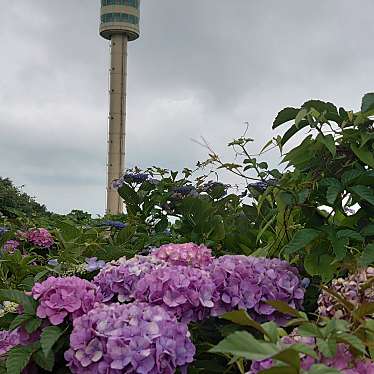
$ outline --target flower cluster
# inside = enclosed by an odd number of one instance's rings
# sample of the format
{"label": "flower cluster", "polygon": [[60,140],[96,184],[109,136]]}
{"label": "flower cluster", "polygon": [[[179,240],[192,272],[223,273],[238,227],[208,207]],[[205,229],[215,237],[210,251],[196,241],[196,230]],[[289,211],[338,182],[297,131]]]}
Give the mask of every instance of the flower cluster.
{"label": "flower cluster", "polygon": [[[346,279],[340,278],[333,280],[330,288],[348,301],[354,305],[359,305],[363,303],[369,303],[374,302],[374,283],[371,283],[370,287],[364,290],[360,290],[369,280],[374,278],[374,267],[368,267],[368,268],[360,271],[347,277]],[[349,318],[346,309],[337,302],[333,296],[326,291],[322,290],[318,300],[318,311],[321,316],[337,318]]]}
{"label": "flower cluster", "polygon": [[180,320],[184,322],[198,321],[203,319],[210,315],[210,309],[214,306],[215,294],[215,286],[208,271],[195,268],[182,266],[170,266],[157,269],[146,275],[137,282],[134,293],[136,300],[143,301],[150,304],[161,305],[167,310],[171,312]]}
{"label": "flower cluster", "polygon": [[5,228],[4,227],[0,227],[0,237],[5,234],[8,230]]}
{"label": "flower cluster", "polygon": [[3,250],[8,253],[13,253],[19,248],[20,244],[20,242],[16,240],[8,240],[3,246]]}
{"label": "flower cluster", "polygon": [[34,299],[39,300],[39,305],[37,309],[37,316],[40,318],[48,318],[51,324],[58,325],[62,323],[67,315],[73,319],[78,317],[92,309],[96,302],[102,302],[102,294],[96,286],[86,280],[76,277],[58,278],[50,277],[42,283],[36,283],[32,289],[32,295]]}
{"label": "flower cluster", "polygon": [[98,224],[98,226],[106,226],[118,229],[122,229],[126,227],[128,225],[124,223],[119,221],[112,221],[108,220],[110,221],[105,221]]}
{"label": "flower cluster", "polygon": [[105,261],[101,260],[98,260],[97,257],[93,257],[91,258],[87,258],[85,259],[86,263],[86,271],[91,272],[102,269],[105,265]]}
{"label": "flower cluster", "polygon": [[[315,344],[316,342],[314,337],[301,337],[297,332],[296,328],[291,335],[283,337],[280,342],[280,346],[284,348],[293,344],[300,344],[313,346],[319,358],[318,361],[310,356],[302,354],[301,359],[301,368],[307,372],[314,364],[323,364],[328,367],[336,369],[343,374],[365,374],[374,373],[374,362],[367,359],[355,359],[346,344],[338,344],[336,354],[330,358],[326,357],[320,352]],[[272,359],[268,359],[260,361],[254,361],[251,366],[251,370],[246,374],[256,374],[264,370],[272,368],[275,363]]]}
{"label": "flower cluster", "polygon": [[133,300],[135,287],[138,281],[153,270],[168,265],[163,261],[151,256],[136,256],[128,261],[107,264],[94,279],[93,283],[99,287],[104,297],[103,301],[106,302],[111,301],[115,296],[119,302],[129,301]]}
{"label": "flower cluster", "polygon": [[70,337],[70,349],[64,354],[71,372],[76,374],[95,373],[111,374],[128,373],[159,374],[173,374],[177,367],[183,367],[192,361],[195,353],[195,348],[190,339],[187,325],[177,322],[175,318],[169,315],[163,308],[139,303],[134,303],[127,305],[113,304],[109,306],[101,305],[81,317],[74,320],[72,333]]}
{"label": "flower cluster", "polygon": [[213,261],[212,253],[210,249],[203,245],[199,245],[192,243],[186,243],[184,244],[167,244],[160,247],[152,251],[152,255],[172,265],[176,265],[189,266],[200,268],[205,268],[210,265]]}
{"label": "flower cluster", "polygon": [[113,188],[119,189],[119,188],[123,186],[124,183],[129,183],[140,184],[148,180],[149,179],[149,175],[144,173],[127,173],[120,178],[113,181],[112,184]]}
{"label": "flower cluster", "polygon": [[0,330],[0,361],[3,356],[13,348],[19,345],[26,345],[31,343],[37,340],[40,335],[40,331],[37,331],[30,335],[24,328],[18,327],[17,329],[10,331],[4,330]]}
{"label": "flower cluster", "polygon": [[38,228],[40,229],[34,229],[28,232],[27,231],[26,237],[29,242],[30,243],[35,246],[41,248],[49,248],[53,246],[54,242],[54,240],[52,236],[47,229],[43,228]]}
{"label": "flower cluster", "polygon": [[239,256],[226,255],[215,260],[210,270],[212,278],[216,289],[219,294],[219,299],[212,311],[212,315],[220,315],[228,311],[235,309],[246,309],[256,320],[262,320],[264,316],[268,320],[274,320],[281,324],[284,323],[284,317],[266,302],[272,300],[282,301],[295,308],[301,308],[305,290],[300,279],[297,269],[291,266],[287,262],[277,259],[273,259]]}
{"label": "flower cluster", "polygon": [[209,181],[200,188],[199,187],[199,191],[204,192],[209,194],[214,192],[217,189],[219,189],[223,191],[223,194],[221,195],[225,195],[227,194],[227,190],[230,186],[231,185],[226,185],[220,182],[213,181]]}

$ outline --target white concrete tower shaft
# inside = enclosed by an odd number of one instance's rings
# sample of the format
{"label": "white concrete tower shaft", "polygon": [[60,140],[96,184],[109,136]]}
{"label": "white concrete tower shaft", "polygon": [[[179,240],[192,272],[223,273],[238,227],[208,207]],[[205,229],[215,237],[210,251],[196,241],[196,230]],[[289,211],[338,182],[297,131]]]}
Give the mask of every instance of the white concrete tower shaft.
{"label": "white concrete tower shaft", "polygon": [[107,177],[107,193],[106,210],[107,214],[117,215],[123,213],[123,203],[116,189],[113,188],[113,181],[120,178],[124,174],[125,152],[126,114],[127,59],[127,54],[128,42],[135,40],[139,37],[140,0],[101,0],[100,21],[100,35],[105,39],[110,40],[111,46],[110,82],[109,93],[110,98],[108,140]]}
{"label": "white concrete tower shaft", "polygon": [[107,174],[107,199],[106,210],[108,214],[120,214],[123,210],[123,202],[117,191],[112,185],[113,180],[118,179],[124,174],[126,121],[126,97],[127,75],[127,54],[128,38],[125,33],[111,35],[111,55],[110,78],[110,84],[109,93],[110,99],[109,120]]}

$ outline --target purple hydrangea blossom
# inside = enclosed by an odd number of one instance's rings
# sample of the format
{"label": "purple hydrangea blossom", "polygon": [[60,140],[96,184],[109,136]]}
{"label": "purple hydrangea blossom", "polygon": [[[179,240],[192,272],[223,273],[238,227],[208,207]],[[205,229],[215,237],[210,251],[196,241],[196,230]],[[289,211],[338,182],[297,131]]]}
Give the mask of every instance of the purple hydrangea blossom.
{"label": "purple hydrangea blossom", "polygon": [[93,257],[91,258],[87,258],[85,259],[86,263],[86,271],[91,272],[95,272],[93,271],[99,270],[105,267],[106,264],[105,261],[101,260],[97,260],[97,257]]}
{"label": "purple hydrangea blossom", "polygon": [[154,270],[138,281],[134,293],[136,300],[145,302],[156,305],[160,305],[172,313],[180,320],[184,322],[197,321],[204,319],[210,314],[210,310],[214,307],[214,302],[216,297],[215,286],[208,271],[195,268],[183,266],[169,266]]}
{"label": "purple hydrangea blossom", "polygon": [[92,309],[96,303],[102,301],[102,295],[98,287],[86,280],[75,277],[58,278],[50,277],[42,283],[36,283],[32,289],[32,294],[33,298],[39,301],[39,305],[37,309],[37,316],[40,318],[48,318],[51,324],[58,325],[62,323],[67,316],[73,319],[78,317]]}
{"label": "purple hydrangea blossom", "polygon": [[34,229],[28,232],[27,231],[26,237],[30,244],[40,248],[49,248],[53,246],[54,242],[54,240],[52,236],[47,229],[43,228],[38,228],[40,229]]}
{"label": "purple hydrangea blossom", "polygon": [[[330,288],[355,306],[365,303],[369,303],[374,302],[374,283],[363,292],[361,292],[361,287],[371,279],[374,277],[374,267],[369,267],[351,275],[346,278],[339,278],[332,281]],[[349,315],[345,308],[337,302],[334,297],[323,289],[318,300],[318,311],[322,317],[323,316],[333,318],[349,318]]]}
{"label": "purple hydrangea blossom", "polygon": [[3,250],[8,253],[13,253],[19,248],[20,244],[20,242],[16,240],[8,240],[3,246]]}
{"label": "purple hydrangea blossom", "polygon": [[118,189],[122,187],[124,183],[129,183],[140,184],[148,180],[149,178],[149,174],[143,173],[127,173],[120,178],[113,181],[112,184],[113,188]]}
{"label": "purple hydrangea blossom", "polygon": [[176,265],[189,266],[200,268],[205,268],[213,263],[213,259],[212,254],[210,249],[203,245],[199,245],[192,243],[187,243],[183,244],[167,244],[153,250],[152,255],[172,265]]}
{"label": "purple hydrangea blossom", "polygon": [[19,327],[16,329],[11,331],[5,330],[0,330],[0,361],[3,356],[13,348],[19,345],[23,346],[34,342],[39,339],[40,335],[40,329],[30,335],[23,327]]}
{"label": "purple hydrangea blossom", "polygon": [[285,261],[247,256],[236,255],[227,255],[216,259],[210,269],[211,275],[216,289],[219,294],[219,299],[212,310],[212,315],[216,316],[237,309],[245,309],[257,320],[274,320],[281,324],[285,323],[285,317],[278,312],[266,302],[273,300],[286,302],[290,306],[297,309],[301,308],[305,292],[297,269],[291,266]]}
{"label": "purple hydrangea blossom", "polygon": [[192,362],[195,352],[195,348],[190,339],[187,325],[179,322],[162,308],[139,303],[123,305],[113,304],[107,306],[102,304],[81,317],[74,320],[73,324],[74,328],[70,337],[70,348],[65,354],[65,358],[72,373],[77,374],[95,373],[104,374],[137,373],[148,374],[173,374],[177,368],[186,369],[186,365]]}
{"label": "purple hydrangea blossom", "polygon": [[[374,362],[368,359],[354,358],[347,345],[343,344],[338,344],[336,353],[334,357],[328,358],[326,357],[319,351],[314,337],[301,337],[297,332],[296,328],[290,335],[282,338],[279,344],[282,348],[286,348],[291,345],[300,343],[306,345],[314,346],[313,347],[319,358],[315,359],[310,356],[303,354],[301,356],[301,368],[307,372],[314,364],[324,364],[325,366],[339,370],[343,374],[374,374]],[[267,359],[265,360],[252,362],[251,369],[247,374],[256,374],[266,369],[272,368],[275,363],[272,359]]]}
{"label": "purple hydrangea blossom", "polygon": [[139,256],[139,255],[129,260],[112,263],[106,265],[94,279],[94,283],[99,287],[104,297],[104,302],[110,301],[116,297],[119,302],[131,301],[134,299],[134,295],[133,295],[137,282],[153,270],[167,265],[164,261],[160,260],[153,256]]}
{"label": "purple hydrangea blossom", "polygon": [[100,223],[99,222],[98,226],[106,226],[118,229],[122,229],[126,227],[128,225],[124,223],[119,221],[105,221]]}

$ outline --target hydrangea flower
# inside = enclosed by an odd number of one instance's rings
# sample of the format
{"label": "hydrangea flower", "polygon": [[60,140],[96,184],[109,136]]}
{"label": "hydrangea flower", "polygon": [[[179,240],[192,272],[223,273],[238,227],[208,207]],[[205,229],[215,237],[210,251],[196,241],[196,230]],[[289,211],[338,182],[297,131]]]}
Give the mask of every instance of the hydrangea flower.
{"label": "hydrangea flower", "polygon": [[118,229],[122,229],[126,227],[128,225],[124,223],[119,221],[112,221],[108,220],[110,221],[105,221],[98,224],[98,226],[107,226],[112,227]]}
{"label": "hydrangea flower", "polygon": [[57,266],[59,264],[58,259],[51,259],[47,261],[48,265],[53,266]]}
{"label": "hydrangea flower", "polygon": [[170,266],[154,270],[145,276],[137,282],[134,293],[136,300],[145,302],[156,305],[160,305],[172,313],[180,320],[184,322],[197,321],[204,319],[210,314],[210,309],[213,308],[216,295],[215,290],[215,285],[207,271],[195,268],[183,266]]}
{"label": "hydrangea flower", "polygon": [[103,301],[106,302],[111,300],[116,297],[119,302],[131,301],[135,298],[133,294],[137,282],[153,270],[167,265],[164,261],[160,260],[153,256],[140,256],[138,255],[131,259],[119,261],[114,263],[107,264],[94,279],[93,283],[99,287],[104,297]]}
{"label": "hydrangea flower", "polygon": [[102,304],[81,317],[74,320],[72,333],[70,337],[70,348],[65,354],[65,358],[72,373],[77,374],[93,373],[104,374],[135,373],[150,374],[173,374],[178,366],[185,373],[186,365],[192,362],[195,352],[195,348],[190,339],[187,325],[179,322],[162,308],[139,303],[123,305],[117,304],[106,305]]}
{"label": "hydrangea flower", "polygon": [[5,330],[0,330],[0,361],[3,356],[13,348],[19,345],[27,345],[37,340],[40,336],[40,331],[37,331],[29,335],[26,330],[22,327],[18,327],[17,329],[11,331]]}
{"label": "hydrangea flower", "polygon": [[127,173],[120,178],[113,181],[112,184],[113,188],[114,188],[118,189],[122,187],[124,183],[129,183],[140,184],[148,180],[149,178],[149,174],[143,173]]}
{"label": "hydrangea flower", "polygon": [[0,227],[0,237],[5,234],[8,230],[5,228],[4,227]]}
{"label": "hydrangea flower", "polygon": [[[352,304],[357,305],[367,303],[374,302],[374,283],[363,292],[361,292],[362,286],[369,281],[369,279],[374,277],[374,267],[369,267],[347,277],[346,279],[340,278],[333,280],[330,288]],[[348,318],[348,314],[344,307],[337,302],[335,298],[323,289],[318,299],[318,311],[321,316],[333,318]]]}
{"label": "hydrangea flower", "polygon": [[94,272],[94,271],[102,269],[106,265],[105,261],[101,260],[97,260],[97,257],[93,257],[91,258],[87,258],[85,259],[86,263],[86,270],[89,272]]}
{"label": "hydrangea flower", "polygon": [[34,229],[28,232],[27,231],[26,237],[29,242],[30,243],[35,246],[41,248],[49,248],[54,245],[54,240],[52,236],[47,229],[43,228],[38,228],[40,229]]}
{"label": "hydrangea flower", "polygon": [[[301,368],[307,372],[314,364],[323,364],[328,367],[336,369],[343,374],[367,374],[374,373],[374,362],[367,359],[354,358],[347,345],[343,344],[337,344],[337,350],[335,356],[330,358],[325,357],[317,348],[315,338],[313,337],[301,337],[297,332],[296,328],[290,335],[282,338],[279,343],[281,347],[285,348],[293,344],[301,343],[301,344],[313,346],[319,358],[318,360],[306,355],[301,355]],[[267,359],[265,360],[252,362],[251,369],[247,374],[257,374],[263,370],[272,368],[275,364],[272,359]]]}
{"label": "hydrangea flower", "polygon": [[34,299],[39,301],[39,305],[37,309],[37,316],[40,318],[47,318],[52,325],[60,325],[68,315],[72,319],[78,317],[92,309],[96,303],[102,301],[102,295],[99,289],[93,284],[83,279],[76,277],[56,278],[50,277],[42,283],[36,283],[32,289],[32,295]]}
{"label": "hydrangea flower", "polygon": [[20,242],[16,240],[8,240],[3,246],[3,250],[6,252],[10,253],[14,253],[18,248],[20,246]]}
{"label": "hydrangea flower", "polygon": [[297,269],[291,266],[285,261],[247,256],[236,255],[227,255],[216,259],[210,269],[211,275],[216,289],[219,294],[219,299],[212,310],[212,315],[216,316],[237,309],[246,309],[256,320],[274,320],[281,324],[285,322],[285,317],[268,304],[267,301],[275,300],[285,302],[290,306],[297,309],[301,308],[305,292]]}
{"label": "hydrangea flower", "polygon": [[210,249],[203,245],[199,245],[192,243],[187,243],[183,244],[167,244],[153,250],[152,255],[172,265],[177,265],[190,266],[200,268],[204,268],[210,265],[213,261],[212,253]]}

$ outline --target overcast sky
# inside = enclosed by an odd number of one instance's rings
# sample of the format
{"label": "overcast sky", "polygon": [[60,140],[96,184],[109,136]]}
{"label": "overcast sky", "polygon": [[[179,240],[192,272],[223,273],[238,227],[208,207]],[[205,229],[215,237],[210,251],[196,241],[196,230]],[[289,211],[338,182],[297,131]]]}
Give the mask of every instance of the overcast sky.
{"label": "overcast sky", "polygon": [[[233,138],[242,134],[244,121],[251,123],[250,136],[256,139],[254,150],[275,134],[271,129],[272,120],[278,111],[285,106],[296,106],[311,98],[319,98],[358,110],[362,94],[374,90],[374,51],[372,44],[374,33],[374,0],[229,0],[143,0],[141,7],[141,38],[130,44],[128,70],[127,166],[145,166],[158,165],[175,169],[193,166],[197,160],[207,158],[206,150],[190,140],[204,136],[217,152],[225,153],[225,145]],[[109,43],[98,36],[99,0],[0,0],[0,150],[0,176],[9,177],[53,211],[68,212],[73,209],[80,209],[102,215],[105,205],[106,141],[108,104],[107,85],[109,61]]]}

